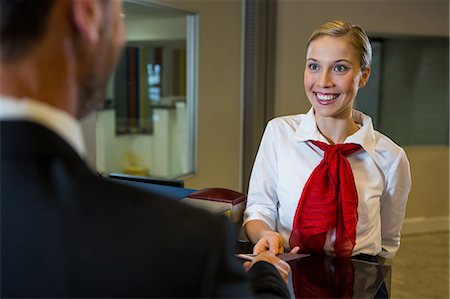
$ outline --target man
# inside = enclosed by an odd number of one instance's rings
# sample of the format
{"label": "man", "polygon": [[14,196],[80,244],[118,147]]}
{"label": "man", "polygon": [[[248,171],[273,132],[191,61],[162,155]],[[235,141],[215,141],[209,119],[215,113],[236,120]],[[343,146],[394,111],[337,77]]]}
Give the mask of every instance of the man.
{"label": "man", "polygon": [[120,15],[122,2],[102,0],[59,0],[37,1],[1,0],[0,53],[0,158],[1,238],[1,297],[212,297],[289,296],[285,283],[290,267],[270,253],[261,255],[245,267],[250,268],[246,276],[241,264],[234,256],[234,242],[230,226],[225,220],[147,192],[116,184],[98,176],[88,168],[82,158],[84,151],[80,127],[76,120],[90,113],[102,104],[106,82],[114,67],[124,42],[123,24]]}

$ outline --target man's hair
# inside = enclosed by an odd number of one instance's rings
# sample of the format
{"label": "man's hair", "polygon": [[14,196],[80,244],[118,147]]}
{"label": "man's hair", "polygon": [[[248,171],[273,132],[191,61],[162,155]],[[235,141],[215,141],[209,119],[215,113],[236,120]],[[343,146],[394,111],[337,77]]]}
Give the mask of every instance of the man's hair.
{"label": "man's hair", "polygon": [[9,61],[17,59],[27,52],[34,43],[42,37],[52,8],[56,0],[0,0],[0,61]]}

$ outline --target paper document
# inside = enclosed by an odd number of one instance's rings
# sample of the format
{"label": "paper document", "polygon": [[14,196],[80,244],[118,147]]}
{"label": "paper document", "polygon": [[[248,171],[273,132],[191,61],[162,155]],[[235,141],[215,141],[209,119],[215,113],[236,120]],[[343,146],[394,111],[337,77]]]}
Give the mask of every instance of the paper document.
{"label": "paper document", "polygon": [[[278,255],[277,256],[277,257],[286,262],[299,259],[310,255],[306,254],[295,254],[287,253],[283,253]],[[257,255],[251,254],[236,254],[237,257],[246,260],[253,260],[256,256]]]}

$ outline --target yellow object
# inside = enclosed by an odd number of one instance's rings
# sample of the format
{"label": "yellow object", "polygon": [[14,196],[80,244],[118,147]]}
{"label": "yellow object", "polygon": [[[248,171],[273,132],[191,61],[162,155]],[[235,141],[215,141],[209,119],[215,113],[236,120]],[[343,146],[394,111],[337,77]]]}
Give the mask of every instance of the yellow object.
{"label": "yellow object", "polygon": [[132,175],[145,176],[149,176],[148,169],[140,167],[129,166],[124,168],[124,173],[127,174]]}
{"label": "yellow object", "polygon": [[223,215],[224,215],[231,219],[231,210],[228,210],[224,212]]}
{"label": "yellow object", "polygon": [[147,168],[140,166],[139,160],[137,156],[131,151],[128,151],[126,155],[126,159],[124,168],[123,172],[126,174],[132,175],[143,176],[148,176],[149,172]]}

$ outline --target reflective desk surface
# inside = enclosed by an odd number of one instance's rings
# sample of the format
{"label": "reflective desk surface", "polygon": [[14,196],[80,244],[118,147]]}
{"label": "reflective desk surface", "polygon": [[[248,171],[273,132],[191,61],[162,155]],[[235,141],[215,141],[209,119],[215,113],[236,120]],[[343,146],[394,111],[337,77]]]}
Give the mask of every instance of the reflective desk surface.
{"label": "reflective desk surface", "polygon": [[[288,286],[291,293],[291,298],[385,298],[389,298],[391,281],[391,266],[387,265],[348,258],[338,258],[320,255],[311,255],[296,260],[288,261],[292,271],[289,277],[289,282]],[[241,239],[237,241],[237,253],[251,253],[253,248],[252,243]]]}
{"label": "reflective desk surface", "polygon": [[346,258],[336,258],[325,256],[309,256],[293,261],[289,262],[292,270],[289,283],[292,298],[389,298],[391,271],[391,267],[387,265],[378,264]]}

